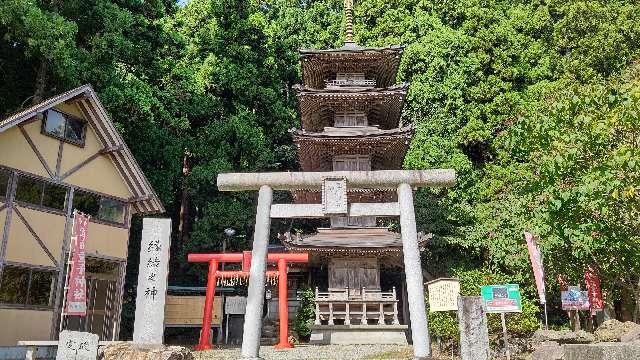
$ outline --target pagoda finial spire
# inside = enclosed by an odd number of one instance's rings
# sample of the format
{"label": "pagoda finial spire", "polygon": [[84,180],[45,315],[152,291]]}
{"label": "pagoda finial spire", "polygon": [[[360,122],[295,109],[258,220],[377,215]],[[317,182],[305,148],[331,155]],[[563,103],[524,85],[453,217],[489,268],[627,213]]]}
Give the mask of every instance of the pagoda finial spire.
{"label": "pagoda finial spire", "polygon": [[352,12],[353,6],[353,0],[344,0],[345,22],[345,43],[353,43],[353,16]]}

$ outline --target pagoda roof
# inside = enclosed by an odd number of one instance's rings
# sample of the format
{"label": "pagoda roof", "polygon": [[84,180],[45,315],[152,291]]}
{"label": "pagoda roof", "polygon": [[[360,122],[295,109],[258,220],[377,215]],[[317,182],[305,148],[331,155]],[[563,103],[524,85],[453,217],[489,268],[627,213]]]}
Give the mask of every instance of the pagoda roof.
{"label": "pagoda roof", "polygon": [[315,89],[297,85],[293,87],[297,92],[301,118],[302,128],[308,131],[320,131],[324,127],[334,125],[334,112],[347,111],[360,111],[366,113],[369,125],[376,125],[384,129],[391,129],[398,126],[409,84],[405,83],[384,88],[347,87],[338,89]]}
{"label": "pagoda roof", "polygon": [[[335,255],[372,256],[389,260],[388,264],[402,266],[401,256],[402,252],[402,242],[400,234],[390,231],[386,228],[318,228],[316,234],[302,236],[289,233],[281,234],[279,238],[287,250],[298,252],[308,252],[313,263],[324,262]],[[419,234],[418,246],[421,251],[425,249],[432,235]]]}
{"label": "pagoda roof", "polygon": [[324,81],[335,77],[336,73],[364,73],[366,78],[376,80],[377,85],[381,87],[389,86],[394,83],[399,63],[404,46],[397,45],[382,47],[362,47],[348,41],[343,47],[335,49],[300,49],[303,80],[307,86],[320,89],[325,87]]}
{"label": "pagoda roof", "polygon": [[314,133],[292,129],[293,142],[297,145],[299,162],[302,171],[333,171],[333,156],[346,155],[369,155],[371,159],[371,170],[400,169],[414,130],[414,125],[388,130],[382,130],[368,127],[361,130],[362,134],[353,134],[356,129],[330,128],[333,130]]}

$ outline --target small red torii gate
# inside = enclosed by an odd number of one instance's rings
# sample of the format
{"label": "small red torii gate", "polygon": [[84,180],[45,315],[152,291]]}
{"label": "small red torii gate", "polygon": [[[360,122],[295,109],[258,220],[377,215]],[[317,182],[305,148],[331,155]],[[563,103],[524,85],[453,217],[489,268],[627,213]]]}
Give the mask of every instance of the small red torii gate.
{"label": "small red torii gate", "polygon": [[[223,278],[240,277],[248,277],[251,264],[251,257],[252,255],[250,251],[245,251],[241,253],[221,253],[199,254],[188,254],[188,262],[209,262],[208,276],[204,309],[203,314],[203,324],[199,343],[196,347],[196,350],[207,350],[213,347],[210,340],[211,318],[215,294],[216,280],[219,277]],[[266,271],[266,277],[278,278],[279,308],[280,323],[279,334],[279,343],[275,345],[275,348],[282,349],[294,347],[288,340],[288,315],[287,292],[287,262],[308,262],[309,257],[307,253],[269,253],[267,256],[267,262],[277,262],[278,266],[278,271]],[[238,271],[219,271],[218,268],[219,263],[242,263],[242,270]]]}

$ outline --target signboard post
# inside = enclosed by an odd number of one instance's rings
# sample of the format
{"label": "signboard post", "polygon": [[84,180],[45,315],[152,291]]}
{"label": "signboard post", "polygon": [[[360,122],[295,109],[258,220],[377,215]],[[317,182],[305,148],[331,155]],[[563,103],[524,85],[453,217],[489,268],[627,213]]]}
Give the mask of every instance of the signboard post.
{"label": "signboard post", "polygon": [[510,353],[508,345],[508,341],[505,314],[507,312],[522,312],[521,298],[518,284],[507,284],[505,285],[494,285],[482,286],[481,291],[483,301],[487,313],[500,313],[503,332],[503,336],[507,360],[510,360]]}
{"label": "signboard post", "polygon": [[458,310],[458,297],[460,293],[460,285],[458,279],[448,278],[441,278],[434,280],[427,283],[429,302],[429,311],[432,312]]}
{"label": "signboard post", "polygon": [[171,224],[171,219],[149,218],[143,218],[143,226],[136,303],[133,338],[133,342],[137,344],[147,344],[151,345],[163,343],[164,321],[170,244]]}

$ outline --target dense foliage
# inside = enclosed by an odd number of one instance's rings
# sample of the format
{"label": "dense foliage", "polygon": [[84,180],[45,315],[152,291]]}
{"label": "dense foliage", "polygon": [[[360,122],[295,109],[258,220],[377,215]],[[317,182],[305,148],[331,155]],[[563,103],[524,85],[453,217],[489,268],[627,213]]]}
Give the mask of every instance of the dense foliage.
{"label": "dense foliage", "polygon": [[[419,230],[435,234],[424,257],[426,269],[432,276],[453,275],[462,277],[471,295],[484,282],[465,275],[478,271],[492,279],[521,283],[529,305],[536,297],[523,236],[525,229],[539,235],[547,269],[549,293],[557,301],[556,274],[566,274],[572,283],[580,283],[585,264],[597,267],[609,303],[615,304],[619,317],[640,309],[640,251],[640,177],[640,75],[633,63],[640,55],[640,4],[623,0],[507,1],[359,0],[355,2],[355,33],[358,44],[373,46],[402,43],[406,45],[397,80],[412,82],[402,122],[417,124],[417,130],[404,164],[407,169],[454,168],[459,176],[457,186],[447,190],[420,190],[415,198]],[[342,46],[342,0],[289,1],[191,0],[181,7],[169,0],[140,1],[128,0],[7,0],[0,3],[0,115],[10,113],[40,99],[84,83],[92,83],[175,221],[173,281],[190,282],[184,260],[185,252],[220,249],[224,228],[232,226],[239,231],[228,247],[244,250],[252,233],[255,194],[216,192],[214,179],[220,171],[296,170],[295,150],[286,130],[299,124],[291,85],[300,82],[297,48]],[[134,289],[136,242],[132,241],[128,289]],[[521,320],[523,333],[531,330],[529,319]],[[283,226],[305,226],[274,223],[274,234]]]}
{"label": "dense foliage", "polygon": [[311,334],[311,328],[315,320],[315,294],[312,288],[304,288],[299,295],[299,304],[297,310],[293,329],[300,339],[308,340]]}

